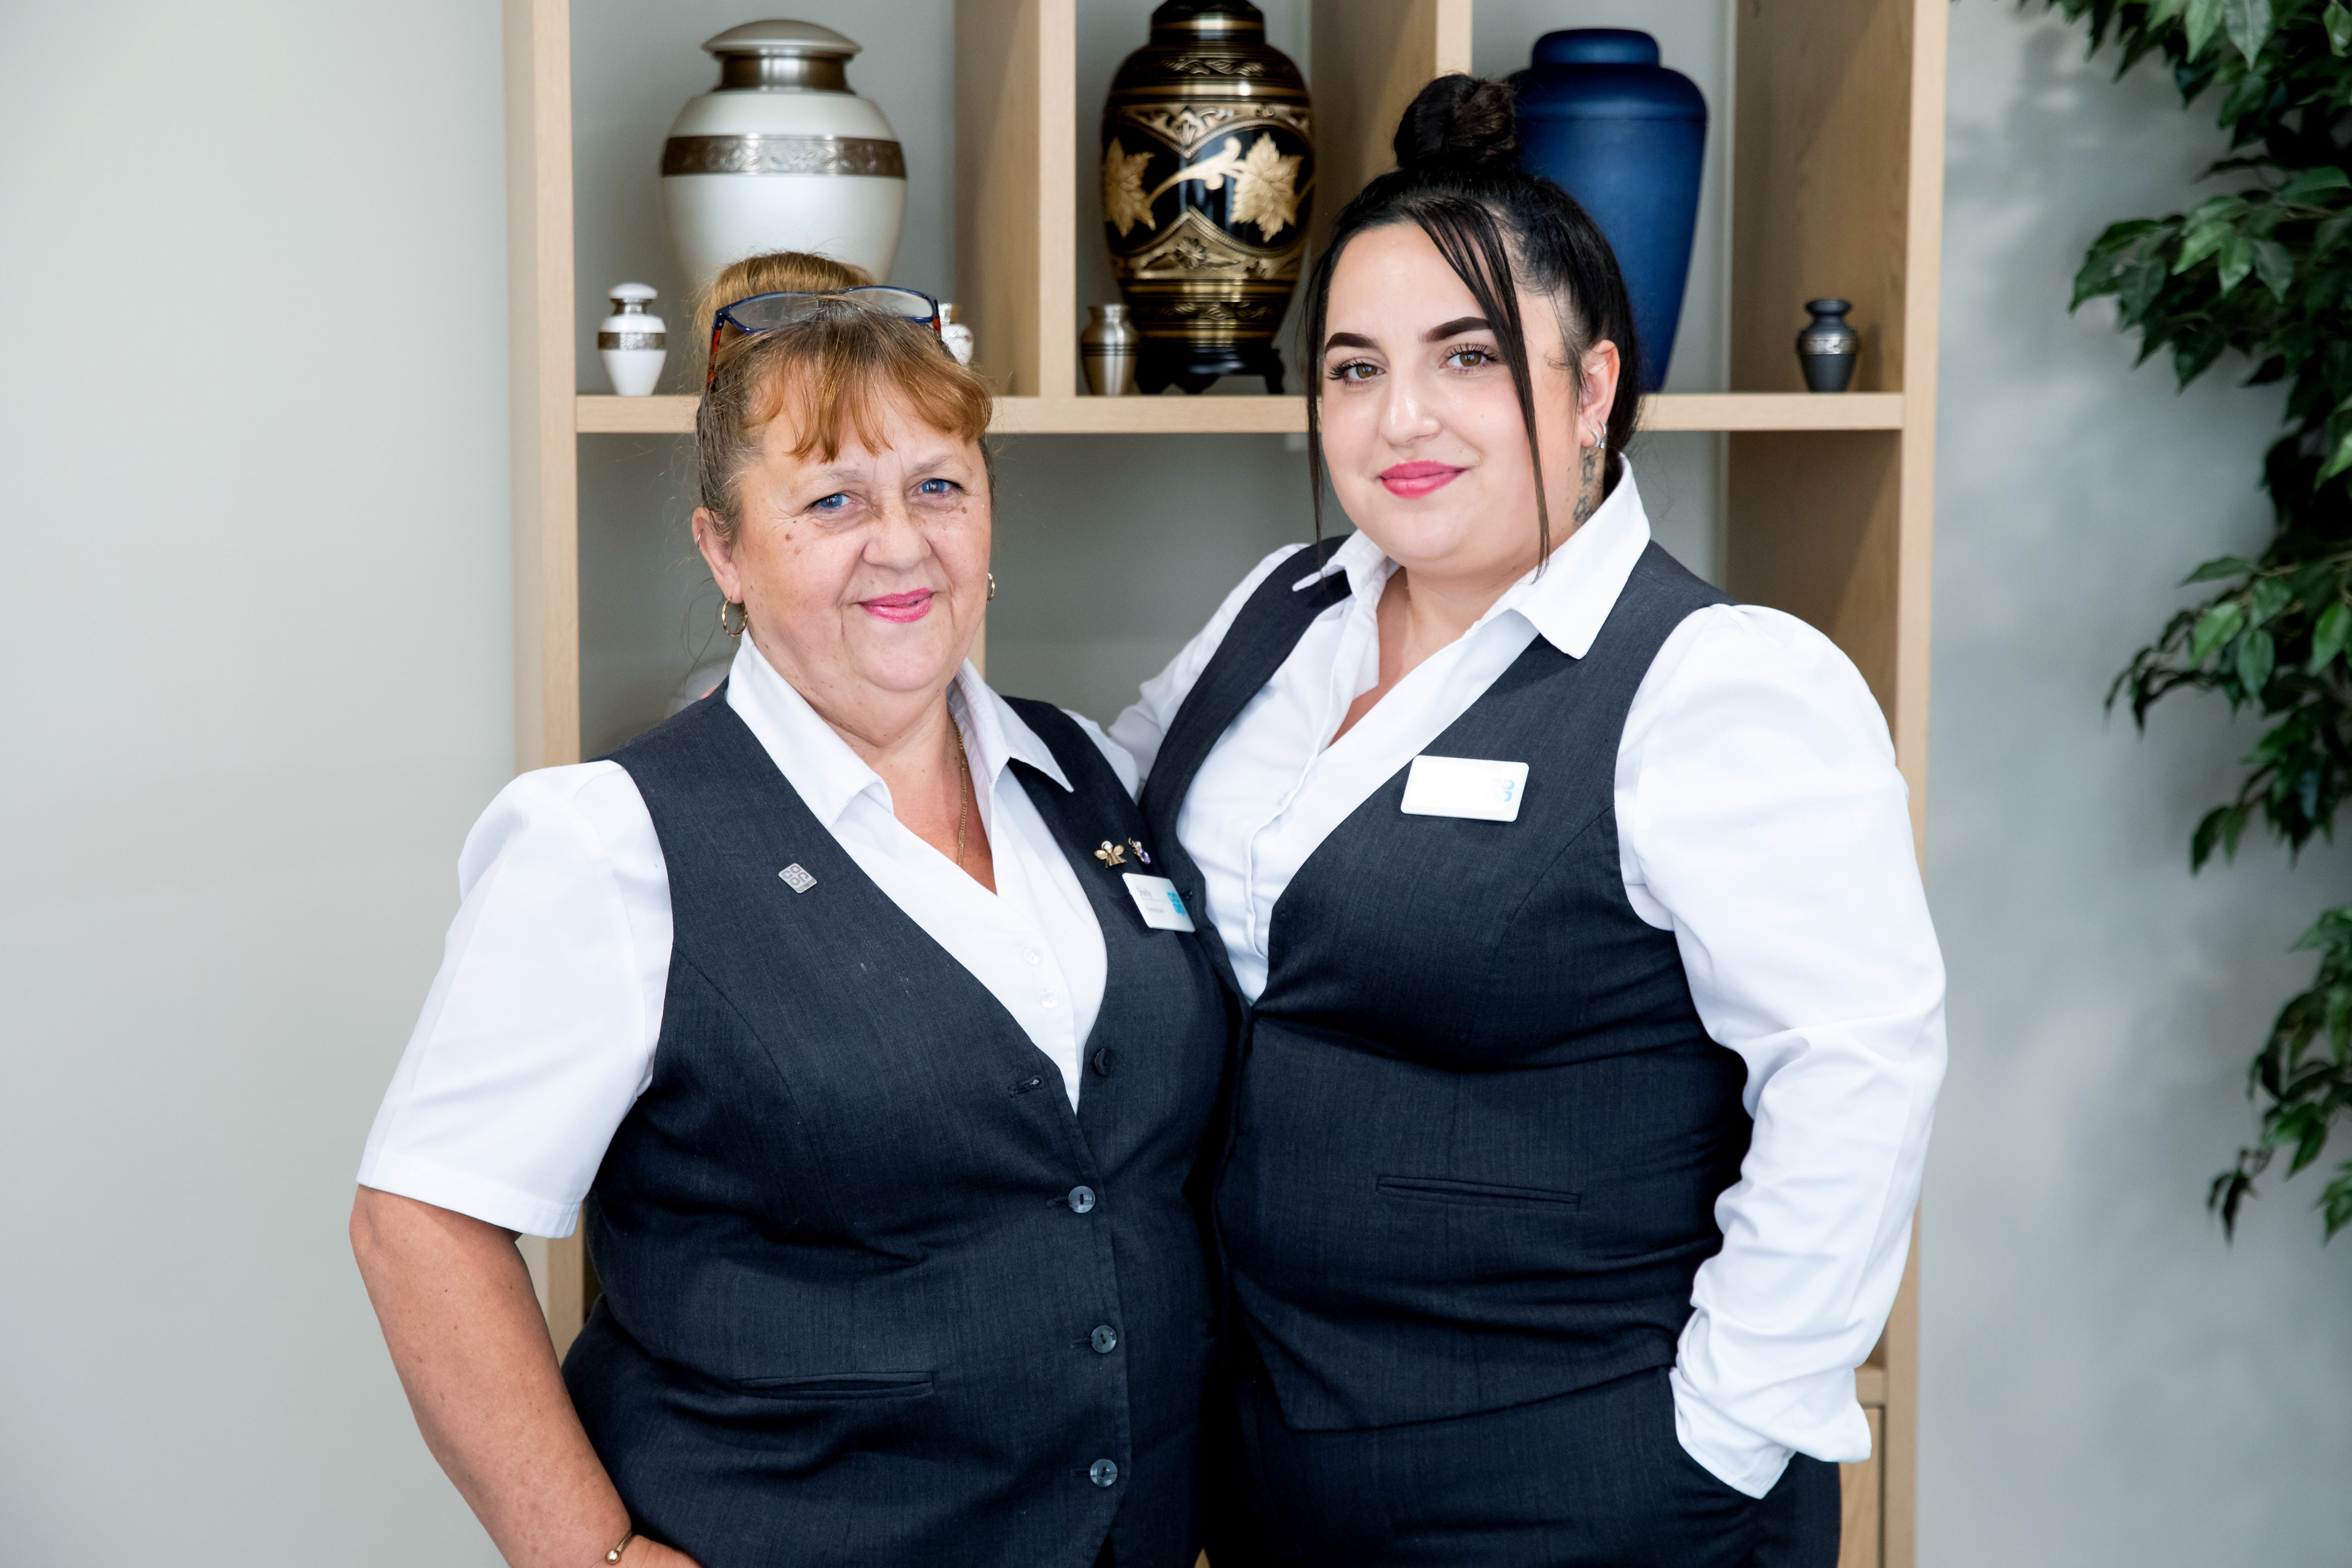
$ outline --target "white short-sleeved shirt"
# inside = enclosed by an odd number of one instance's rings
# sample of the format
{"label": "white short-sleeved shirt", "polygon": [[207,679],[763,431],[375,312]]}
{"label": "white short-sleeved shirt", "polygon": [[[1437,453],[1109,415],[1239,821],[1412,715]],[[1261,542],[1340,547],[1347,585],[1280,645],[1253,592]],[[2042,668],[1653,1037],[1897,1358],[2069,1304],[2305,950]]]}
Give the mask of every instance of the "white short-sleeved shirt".
{"label": "white short-sleeved shirt", "polygon": [[[370,1132],[359,1182],[534,1236],[568,1236],[614,1132],[651,1079],[671,956],[672,921],[666,863],[642,795],[618,763],[601,761],[526,773],[503,789],[470,832],[459,859],[460,906],[424,1009]],[[1101,931],[1076,873],[1008,763],[1020,759],[1066,790],[1071,784],[1048,747],[966,664],[949,691],[950,709],[963,735],[998,888],[992,894],[896,819],[886,784],[744,638],[738,649],[726,698],[805,804],[866,875],[993,994],[1059,1072],[1073,1107],[1080,1097],[1080,1050],[1099,1009],[1108,967]],[[1078,721],[1133,793],[1133,762],[1088,721]]]}
{"label": "white short-sleeved shirt", "polygon": [[[1739,1180],[1717,1203],[1725,1247],[1700,1268],[1672,1377],[1683,1446],[1721,1479],[1756,1497],[1769,1489],[1794,1450],[1835,1462],[1865,1458],[1870,1440],[1852,1376],[1880,1334],[1900,1280],[1945,1053],[1944,973],[1917,868],[1904,785],[1883,715],[1853,663],[1813,627],[1770,609],[1729,605],[1698,610],[1670,634],[1633,698],[1621,735],[1592,738],[1618,748],[1613,798],[1625,895],[1643,921],[1675,934],[1697,1012],[1710,1037],[1744,1058],[1754,1135]],[[1325,571],[1347,575],[1351,594],[1325,611],[1216,743],[1192,783],[1176,829],[1203,875],[1204,901],[1246,994],[1263,992],[1275,902],[1323,839],[1475,702],[1538,636],[1574,658],[1588,652],[1651,538],[1631,470],[1591,518],[1457,640],[1414,668],[1345,735],[1331,739],[1351,703],[1379,682],[1378,604],[1396,566],[1361,532],[1337,547]],[[1297,546],[1269,555],[1110,731],[1148,772],[1170,722],[1249,596]]]}

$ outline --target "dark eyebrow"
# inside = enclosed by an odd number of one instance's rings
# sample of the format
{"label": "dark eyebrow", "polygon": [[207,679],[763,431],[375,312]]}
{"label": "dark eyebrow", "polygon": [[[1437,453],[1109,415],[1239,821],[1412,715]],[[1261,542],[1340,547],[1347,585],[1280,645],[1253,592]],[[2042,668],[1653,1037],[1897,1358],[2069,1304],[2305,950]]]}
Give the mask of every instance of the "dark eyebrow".
{"label": "dark eyebrow", "polygon": [[1424,342],[1433,343],[1465,332],[1492,331],[1490,323],[1485,317],[1473,315],[1449,321],[1429,330],[1423,336]]}
{"label": "dark eyebrow", "polygon": [[1341,332],[1330,334],[1326,345],[1326,352],[1339,348],[1345,348],[1370,350],[1377,346],[1371,340],[1358,334]]}

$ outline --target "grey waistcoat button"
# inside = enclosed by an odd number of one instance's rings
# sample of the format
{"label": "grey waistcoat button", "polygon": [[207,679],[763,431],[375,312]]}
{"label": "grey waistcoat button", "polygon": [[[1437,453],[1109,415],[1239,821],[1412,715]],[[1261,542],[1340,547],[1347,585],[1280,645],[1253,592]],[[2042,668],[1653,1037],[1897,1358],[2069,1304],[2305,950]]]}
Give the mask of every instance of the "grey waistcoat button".
{"label": "grey waistcoat button", "polygon": [[1075,1213],[1083,1214],[1090,1212],[1096,1204],[1096,1194],[1089,1186],[1078,1185],[1070,1190],[1067,1199],[1070,1207]]}
{"label": "grey waistcoat button", "polygon": [[1098,1487],[1108,1488],[1115,1484],[1118,1477],[1118,1467],[1111,1459],[1097,1459],[1090,1468],[1087,1473],[1090,1480]]}
{"label": "grey waistcoat button", "polygon": [[1115,1329],[1107,1324],[1096,1327],[1089,1337],[1092,1347],[1097,1353],[1108,1354],[1117,1348],[1119,1339]]}

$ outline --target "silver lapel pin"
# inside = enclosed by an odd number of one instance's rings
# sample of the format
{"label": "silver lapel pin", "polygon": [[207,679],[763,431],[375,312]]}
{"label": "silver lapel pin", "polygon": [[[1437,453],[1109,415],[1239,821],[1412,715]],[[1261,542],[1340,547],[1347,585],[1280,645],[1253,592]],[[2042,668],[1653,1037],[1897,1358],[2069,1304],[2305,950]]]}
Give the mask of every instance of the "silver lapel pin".
{"label": "silver lapel pin", "polygon": [[804,893],[815,885],[817,879],[797,862],[787,866],[778,873],[779,877],[797,893]]}

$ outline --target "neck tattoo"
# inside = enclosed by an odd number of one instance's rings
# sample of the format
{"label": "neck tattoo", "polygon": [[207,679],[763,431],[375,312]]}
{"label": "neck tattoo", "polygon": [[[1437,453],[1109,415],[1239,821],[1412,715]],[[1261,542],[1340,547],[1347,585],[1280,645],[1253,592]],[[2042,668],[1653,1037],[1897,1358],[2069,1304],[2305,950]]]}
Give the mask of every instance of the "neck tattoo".
{"label": "neck tattoo", "polygon": [[1605,450],[1601,442],[1581,448],[1579,495],[1573,510],[1573,527],[1580,527],[1597,510],[1601,499],[1602,466],[1605,460]]}

